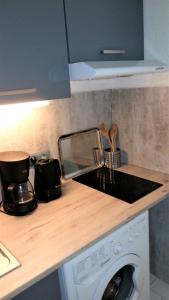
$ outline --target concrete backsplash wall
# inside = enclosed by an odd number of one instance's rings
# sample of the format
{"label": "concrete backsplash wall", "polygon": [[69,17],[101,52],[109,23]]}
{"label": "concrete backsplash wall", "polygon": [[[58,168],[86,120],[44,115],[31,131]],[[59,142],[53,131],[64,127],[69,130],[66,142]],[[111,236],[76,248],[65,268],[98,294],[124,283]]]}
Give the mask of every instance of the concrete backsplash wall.
{"label": "concrete backsplash wall", "polygon": [[169,88],[154,88],[122,90],[112,91],[112,120],[118,124],[119,130],[119,145],[122,151],[122,158],[130,163],[156,170],[169,173]]}
{"label": "concrete backsplash wall", "polygon": [[112,120],[118,124],[119,130],[119,145],[122,151],[122,158],[128,162],[153,169],[169,172],[169,88],[144,88],[136,89],[90,92],[73,95],[70,99],[56,100],[51,101],[48,106],[30,108],[26,106],[20,110],[20,106],[16,107],[9,106],[7,110],[0,106],[0,151],[11,150],[22,150],[30,153],[47,150],[50,151],[51,156],[58,157],[57,144],[58,137],[63,134],[98,126],[98,124],[104,121],[109,127]]}
{"label": "concrete backsplash wall", "polygon": [[0,106],[0,151],[13,150],[22,150],[31,153],[42,151],[49,150],[51,157],[58,157],[58,152],[57,143],[59,136],[67,133],[85,129],[98,126],[99,123],[103,121],[108,125],[110,125],[111,117],[111,98],[111,91],[93,92],[73,95],[70,99],[55,100],[51,101],[48,106],[36,107],[32,108],[26,105],[10,106],[6,108]]}

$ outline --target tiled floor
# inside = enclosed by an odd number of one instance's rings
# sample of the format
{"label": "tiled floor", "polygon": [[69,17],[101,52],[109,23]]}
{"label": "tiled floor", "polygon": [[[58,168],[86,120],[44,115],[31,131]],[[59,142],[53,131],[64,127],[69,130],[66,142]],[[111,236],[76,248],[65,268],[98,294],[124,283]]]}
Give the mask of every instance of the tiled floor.
{"label": "tiled floor", "polygon": [[150,278],[151,290],[151,300],[169,300],[169,285],[156,277],[155,276],[151,274]]}

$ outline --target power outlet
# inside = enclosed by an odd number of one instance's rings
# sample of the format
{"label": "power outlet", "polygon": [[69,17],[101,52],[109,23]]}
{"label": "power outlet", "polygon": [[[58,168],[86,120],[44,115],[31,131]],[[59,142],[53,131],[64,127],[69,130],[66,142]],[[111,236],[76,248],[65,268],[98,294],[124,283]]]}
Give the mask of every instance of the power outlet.
{"label": "power outlet", "polygon": [[[29,156],[33,158],[34,156],[38,161],[38,159],[42,159],[43,158],[48,159],[50,156],[49,151],[42,151],[44,152],[39,152],[33,153]],[[33,163],[30,158],[30,166],[29,175],[29,179],[33,187],[34,187],[34,174],[35,172]]]}
{"label": "power outlet", "polygon": [[49,151],[42,151],[44,152],[39,152],[33,153],[30,155],[36,157],[38,159],[46,158],[47,160],[49,157]]}
{"label": "power outlet", "polygon": [[[44,152],[40,152],[32,153],[30,156],[30,157],[35,158],[38,160],[44,158],[44,159],[48,159],[50,155],[49,156],[49,151],[42,151]],[[31,161],[31,167],[33,165]]]}

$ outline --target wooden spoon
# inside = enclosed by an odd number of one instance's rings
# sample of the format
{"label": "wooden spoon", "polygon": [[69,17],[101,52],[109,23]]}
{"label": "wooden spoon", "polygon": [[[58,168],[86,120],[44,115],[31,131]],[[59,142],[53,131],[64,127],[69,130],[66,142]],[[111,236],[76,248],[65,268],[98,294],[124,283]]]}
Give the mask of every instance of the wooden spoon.
{"label": "wooden spoon", "polygon": [[111,149],[112,152],[113,150],[113,149],[109,134],[109,132],[104,123],[101,123],[99,127],[102,137],[103,135],[107,140]]}
{"label": "wooden spoon", "polygon": [[112,146],[113,152],[116,151],[116,140],[118,128],[116,124],[114,123],[113,123],[109,131],[109,135]]}

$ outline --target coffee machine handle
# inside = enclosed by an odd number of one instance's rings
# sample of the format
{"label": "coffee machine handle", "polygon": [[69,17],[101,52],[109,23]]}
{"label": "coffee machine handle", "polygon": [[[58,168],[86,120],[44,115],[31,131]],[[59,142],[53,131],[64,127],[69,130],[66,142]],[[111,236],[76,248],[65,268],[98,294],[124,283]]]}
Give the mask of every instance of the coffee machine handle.
{"label": "coffee machine handle", "polygon": [[54,165],[59,176],[60,178],[61,176],[61,172],[60,165],[58,159],[54,159]]}
{"label": "coffee machine handle", "polygon": [[16,185],[14,184],[10,184],[7,189],[7,192],[9,201],[15,203],[16,202],[15,189]]}

